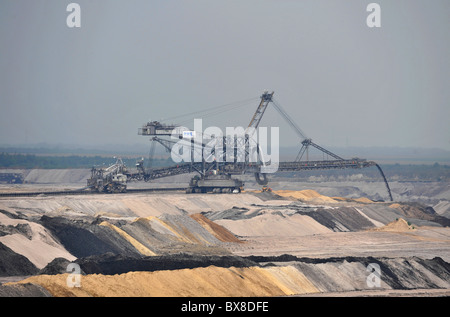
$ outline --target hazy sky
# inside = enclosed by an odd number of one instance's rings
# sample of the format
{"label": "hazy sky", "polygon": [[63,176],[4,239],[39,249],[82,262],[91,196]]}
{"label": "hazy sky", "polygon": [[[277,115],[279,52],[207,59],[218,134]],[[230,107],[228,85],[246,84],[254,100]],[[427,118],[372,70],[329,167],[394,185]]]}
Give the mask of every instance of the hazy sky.
{"label": "hazy sky", "polygon": [[[203,125],[234,126],[247,126],[264,90],[275,91],[274,98],[296,121],[303,131],[317,143],[324,146],[377,146],[434,147],[450,150],[450,0],[416,0],[376,1],[381,6],[381,28],[369,28],[366,23],[368,0],[144,0],[117,0],[75,1],[81,6],[81,28],[68,28],[66,7],[73,0],[0,0],[0,144],[33,144],[37,143],[94,145],[99,144],[148,143],[148,139],[137,135],[138,128],[146,122],[256,97],[254,101],[243,108],[212,117]],[[282,145],[296,144],[298,140],[273,109],[268,109],[261,126],[281,126]]]}

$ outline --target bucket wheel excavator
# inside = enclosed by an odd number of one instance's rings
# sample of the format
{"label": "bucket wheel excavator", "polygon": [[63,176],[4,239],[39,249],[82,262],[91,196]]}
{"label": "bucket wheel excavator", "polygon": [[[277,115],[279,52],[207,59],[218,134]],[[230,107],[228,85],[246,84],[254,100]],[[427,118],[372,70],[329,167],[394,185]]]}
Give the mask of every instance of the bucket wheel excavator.
{"label": "bucket wheel excavator", "polygon": [[96,192],[113,193],[122,193],[126,192],[127,186],[127,169],[121,158],[117,158],[115,163],[105,168],[99,168],[93,167],[91,170],[91,177],[87,181],[87,187],[91,190]]}
{"label": "bucket wheel excavator", "polygon": [[[149,122],[139,129],[138,134],[145,136],[152,136],[151,141],[160,143],[170,152],[176,143],[175,139],[183,139],[191,145],[191,158],[195,151],[202,151],[201,160],[181,163],[170,167],[153,168],[146,170],[141,166],[140,171],[137,175],[130,175],[131,178],[142,179],[149,181],[153,179],[194,172],[199,172],[190,182],[187,193],[197,193],[212,192],[217,193],[240,192],[245,184],[231,176],[247,173],[254,173],[256,182],[260,185],[265,186],[269,183],[268,174],[263,172],[261,167],[265,165],[264,159],[259,155],[259,143],[256,147],[257,162],[251,162],[246,158],[252,153],[248,152],[251,135],[258,127],[268,106],[272,104],[277,111],[298,136],[301,147],[295,160],[287,162],[279,162],[277,171],[282,172],[327,169],[360,169],[375,166],[380,173],[384,181],[390,200],[393,200],[387,180],[380,166],[375,162],[358,158],[346,159],[320,146],[307,137],[295,122],[279,104],[273,98],[274,92],[265,91],[260,97],[260,102],[245,132],[245,138],[235,140],[231,149],[223,145],[223,150],[215,150],[208,155],[213,155],[214,159],[204,157],[203,150],[206,146],[203,141],[197,142],[195,138],[185,139],[186,133],[192,135],[199,132],[195,131],[183,131],[181,126],[165,124],[155,121]],[[309,148],[322,153],[324,160],[309,160]],[[102,175],[96,178],[100,180],[101,185],[93,187],[106,189],[104,183],[108,186],[114,181],[107,179]],[[235,153],[240,148],[245,148],[245,160],[237,161]],[[220,160],[216,158],[225,158],[227,152],[234,151],[231,155],[235,159],[231,161],[224,159]],[[224,144],[229,141],[226,136],[220,141]],[[162,138],[171,136],[170,140]],[[213,109],[217,111],[218,107]]]}

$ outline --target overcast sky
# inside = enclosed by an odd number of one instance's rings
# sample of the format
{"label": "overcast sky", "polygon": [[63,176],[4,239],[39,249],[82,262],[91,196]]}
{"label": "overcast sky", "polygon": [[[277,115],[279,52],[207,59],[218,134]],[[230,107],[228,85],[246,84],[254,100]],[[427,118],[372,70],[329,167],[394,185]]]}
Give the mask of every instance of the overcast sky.
{"label": "overcast sky", "polygon": [[[373,146],[434,147],[450,150],[450,0],[415,0],[377,1],[381,8],[381,28],[369,28],[366,23],[368,1],[360,0],[131,0],[74,1],[81,6],[81,28],[69,28],[66,23],[68,0],[0,0],[0,144],[34,144],[38,143],[91,145],[137,143],[148,143],[148,139],[137,135],[137,130],[143,123],[251,98],[256,98],[244,107],[205,120],[204,126],[247,126],[264,90],[275,91],[274,98],[295,120],[308,137],[322,146]],[[261,126],[281,126],[282,145],[293,145],[300,141],[272,109],[268,109]]]}

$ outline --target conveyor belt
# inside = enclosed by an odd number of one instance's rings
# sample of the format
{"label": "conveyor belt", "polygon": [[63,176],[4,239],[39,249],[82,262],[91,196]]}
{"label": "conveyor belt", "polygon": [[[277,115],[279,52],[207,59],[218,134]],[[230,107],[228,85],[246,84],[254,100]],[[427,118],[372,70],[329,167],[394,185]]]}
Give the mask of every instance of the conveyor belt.
{"label": "conveyor belt", "polygon": [[[51,191],[29,192],[20,192],[0,193],[0,197],[28,197],[41,196],[39,195],[46,196],[71,195],[85,195],[106,194],[110,193],[101,193],[84,189],[79,190],[63,191]],[[126,193],[131,193],[152,192],[185,191],[187,187],[178,187],[176,188],[155,188],[133,189],[127,189]]]}

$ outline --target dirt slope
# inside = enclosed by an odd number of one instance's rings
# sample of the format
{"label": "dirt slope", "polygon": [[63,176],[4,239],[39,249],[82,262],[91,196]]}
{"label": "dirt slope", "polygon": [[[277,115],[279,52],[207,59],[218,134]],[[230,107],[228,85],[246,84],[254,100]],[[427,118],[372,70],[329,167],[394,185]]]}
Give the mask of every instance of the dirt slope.
{"label": "dirt slope", "polygon": [[201,214],[194,214],[189,216],[192,218],[200,224],[209,232],[215,236],[218,239],[223,242],[232,242],[239,243],[243,242],[241,241],[232,233],[230,231],[210,220]]}
{"label": "dirt slope", "polygon": [[[240,195],[224,195],[140,194],[10,198],[0,199],[0,276],[36,275],[18,284],[0,285],[0,294],[33,294],[63,296],[276,296],[358,291],[367,289],[367,264],[378,263],[382,271],[381,288],[386,290],[413,289],[450,289],[450,273],[449,264],[436,256],[449,260],[449,228],[444,228],[447,220],[423,204],[374,202],[364,199],[333,199],[309,190],[300,191],[292,190],[273,193],[247,193]],[[66,284],[66,269],[69,262],[77,262],[83,269],[82,288],[69,288]],[[293,257],[242,258],[236,255],[278,255],[283,253],[304,256],[305,259]],[[421,258],[411,256],[419,254]]]}
{"label": "dirt slope", "polygon": [[416,229],[417,227],[414,226],[410,224],[405,220],[401,218],[400,218],[395,221],[391,222],[380,228],[373,229],[373,230],[378,231],[385,231],[400,232],[404,232]]}
{"label": "dirt slope", "polygon": [[[68,274],[33,276],[19,283],[30,283],[42,286],[54,296],[277,296],[318,293],[327,293],[376,289],[450,289],[450,265],[438,258],[427,260],[416,258],[341,258],[316,260],[312,259],[305,260],[291,257],[292,261],[267,266],[227,267],[210,266],[187,269],[163,270],[148,272],[132,272],[116,275],[91,274],[81,276],[81,287],[72,288],[67,286]],[[375,284],[370,275],[373,272],[367,269],[369,264],[379,266],[379,284]],[[372,285],[367,281],[370,277]],[[262,258],[260,260],[270,260]]]}
{"label": "dirt slope", "polygon": [[282,197],[286,197],[303,201],[307,202],[322,203],[332,203],[336,202],[333,198],[319,194],[319,193],[313,190],[302,190],[298,191],[292,190],[277,190],[273,191],[273,193]]}
{"label": "dirt slope", "polygon": [[39,271],[37,267],[24,256],[16,253],[2,243],[0,243],[0,276],[13,276],[20,275],[18,276],[35,274]]}
{"label": "dirt slope", "polygon": [[63,245],[42,225],[30,220],[22,219],[10,213],[4,211],[0,211],[0,243],[6,246],[16,253],[22,255],[35,265],[39,269],[43,268],[45,265],[56,257],[64,257],[73,261],[75,257],[65,249]]}

